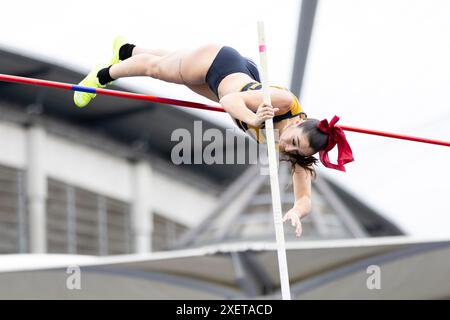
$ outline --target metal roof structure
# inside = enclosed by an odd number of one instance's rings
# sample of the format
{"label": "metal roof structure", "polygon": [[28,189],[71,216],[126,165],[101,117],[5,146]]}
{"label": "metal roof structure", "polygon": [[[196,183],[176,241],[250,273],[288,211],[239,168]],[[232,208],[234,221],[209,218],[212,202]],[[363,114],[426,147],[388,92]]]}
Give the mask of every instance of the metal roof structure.
{"label": "metal roof structure", "polygon": [[[0,299],[204,299],[279,298],[279,281],[275,242],[248,242],[206,246],[200,248],[140,255],[115,256],[102,258],[81,256],[35,255],[5,255],[0,257]],[[296,299],[441,299],[450,297],[450,284],[447,280],[450,276],[450,239],[422,239],[407,237],[387,237],[381,238],[328,241],[287,242],[287,254],[292,295]],[[67,266],[79,265],[81,272],[81,290],[70,290],[66,289]],[[380,268],[381,289],[370,290],[365,283],[369,275],[367,268],[374,265]]]}
{"label": "metal roof structure", "polygon": [[[185,248],[201,246],[206,244],[243,241],[270,241],[275,238],[273,223],[272,208],[269,179],[267,175],[260,175],[261,167],[255,166],[250,168],[229,187],[225,190],[216,206],[198,226],[186,232],[177,245],[176,248]],[[391,236],[404,235],[403,230],[336,184],[319,174],[312,184],[312,206],[311,213],[302,220],[303,233],[302,240],[336,239]],[[295,199],[293,192],[293,186],[290,180],[289,165],[285,162],[281,162],[279,170],[282,206],[284,214],[293,207]],[[292,229],[288,224],[284,224],[285,238],[289,240],[296,240]]]}

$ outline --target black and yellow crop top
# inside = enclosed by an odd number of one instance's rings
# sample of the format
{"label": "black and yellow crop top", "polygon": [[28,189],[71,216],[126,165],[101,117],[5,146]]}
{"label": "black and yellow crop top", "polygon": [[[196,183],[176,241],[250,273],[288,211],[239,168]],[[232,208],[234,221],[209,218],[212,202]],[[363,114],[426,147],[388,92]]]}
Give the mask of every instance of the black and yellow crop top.
{"label": "black and yellow crop top", "polygon": [[[259,127],[252,126],[238,119],[234,119],[239,128],[246,132],[251,136],[259,143],[265,143],[265,136],[262,129],[265,127],[265,123],[262,123]],[[292,118],[299,115],[302,119],[306,119],[307,115],[303,112],[298,100],[293,94],[293,102],[291,106],[289,111],[284,114],[273,116],[273,122],[279,122],[285,119]],[[261,83],[257,82],[251,82],[242,87],[241,92],[253,90],[258,90],[262,88]],[[269,86],[271,87],[280,89],[287,90],[286,88],[275,86]]]}

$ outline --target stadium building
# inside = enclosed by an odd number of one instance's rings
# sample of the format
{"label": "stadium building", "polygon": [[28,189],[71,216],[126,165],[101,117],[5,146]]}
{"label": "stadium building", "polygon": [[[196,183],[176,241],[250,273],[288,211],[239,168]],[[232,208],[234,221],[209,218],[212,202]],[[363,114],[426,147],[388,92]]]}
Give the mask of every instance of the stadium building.
{"label": "stadium building", "polygon": [[[238,240],[268,240],[274,238],[268,176],[260,174],[258,166],[204,164],[174,165],[171,160],[171,151],[176,142],[171,140],[171,133],[178,128],[184,128],[192,132],[195,116],[180,109],[151,103],[106,97],[97,98],[88,108],[80,109],[73,105],[71,92],[48,88],[1,83],[1,133],[0,178],[1,220],[0,247],[2,253],[61,253],[91,255],[105,255],[149,252],[197,244]],[[304,224],[304,237],[312,239],[329,239],[402,234],[399,229],[344,190],[320,175],[314,183],[314,207]],[[77,83],[82,75],[73,71],[6,51],[1,51],[0,67],[4,73],[46,79],[57,79],[70,83]],[[294,198],[287,165],[280,165],[280,184],[283,189],[283,211],[292,207]],[[203,119],[203,130],[217,126]],[[235,139],[247,145],[253,142],[248,139]],[[286,227],[286,237],[291,238],[293,233]],[[225,135],[225,128],[218,128]]]}
{"label": "stadium building", "polygon": [[[173,165],[171,153],[176,143],[172,138],[173,130],[182,128],[193,134],[196,116],[182,109],[161,104],[102,96],[82,110],[74,106],[71,91],[0,82],[0,299],[201,299],[280,298],[280,288],[269,180],[258,165],[232,164],[211,164]],[[406,236],[400,228],[348,191],[320,173],[313,183],[312,213],[304,219],[302,239],[296,239],[289,225],[284,225],[292,296],[297,299],[450,298],[449,271],[450,240],[416,239]],[[15,52],[0,49],[0,73],[78,84],[83,77],[82,73]],[[300,20],[292,84],[292,92],[300,91],[312,28],[316,1],[303,1]],[[294,196],[287,163],[281,163],[279,171],[283,213],[293,206]],[[255,143],[236,130],[231,140],[223,140],[223,152],[245,150]],[[81,290],[69,289],[66,282],[77,267],[81,273]],[[381,269],[381,288],[370,288],[367,281],[371,271]],[[203,130],[215,128],[225,135],[226,128],[201,118]],[[202,152],[204,145],[192,145],[191,154]],[[127,90],[113,85],[112,89]]]}

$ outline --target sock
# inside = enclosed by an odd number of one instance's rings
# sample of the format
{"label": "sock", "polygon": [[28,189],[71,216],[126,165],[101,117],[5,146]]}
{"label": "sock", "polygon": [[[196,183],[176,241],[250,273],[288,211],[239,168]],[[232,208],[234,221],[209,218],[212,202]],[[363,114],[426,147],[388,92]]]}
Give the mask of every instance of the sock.
{"label": "sock", "polygon": [[127,43],[127,44],[122,45],[119,50],[119,59],[121,60],[125,60],[131,57],[132,56],[132,52],[135,46],[135,45]]}
{"label": "sock", "polygon": [[105,85],[115,80],[110,75],[109,71],[111,67],[110,65],[109,67],[101,69],[97,74],[97,76],[101,85]]}

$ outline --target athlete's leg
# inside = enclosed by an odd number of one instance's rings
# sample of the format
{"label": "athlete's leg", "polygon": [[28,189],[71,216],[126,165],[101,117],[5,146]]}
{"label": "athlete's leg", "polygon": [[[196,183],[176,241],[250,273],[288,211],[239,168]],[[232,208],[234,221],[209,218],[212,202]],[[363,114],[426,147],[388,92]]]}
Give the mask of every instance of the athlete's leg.
{"label": "athlete's leg", "polygon": [[156,68],[161,57],[160,56],[144,53],[146,54],[138,54],[133,56],[110,67],[109,72],[110,76],[114,79],[117,79],[125,77],[140,76],[151,76],[153,75],[156,79]]}
{"label": "athlete's leg", "polygon": [[[179,84],[183,84],[191,88],[193,91],[201,94],[208,98],[212,96],[207,86],[205,86],[205,77],[214,59],[222,46],[218,45],[207,45],[191,51],[180,51],[168,52],[164,50],[154,50],[150,51],[134,47],[132,51],[131,57],[118,63],[113,62],[111,66],[100,69],[96,66],[79,84],[83,86],[98,88],[103,87],[114,80],[124,77],[141,76],[148,76],[168,82]],[[77,106],[84,107],[95,97],[95,93],[79,92],[74,92],[74,101]],[[112,57],[116,60],[117,56]],[[206,92],[206,94],[199,93]]]}
{"label": "athlete's leg", "polygon": [[[189,84],[185,84],[188,88],[194,92],[211,100],[214,101],[218,102],[218,99],[206,83],[194,85]],[[149,54],[161,57],[164,56],[169,55],[171,52],[167,50],[161,49],[149,49],[138,47],[134,47],[131,53],[131,56],[142,54]]]}
{"label": "athlete's leg", "polygon": [[163,49],[150,49],[138,47],[134,47],[132,53],[132,55],[143,54],[150,54],[155,55],[161,57],[167,55],[171,53],[171,51]]}
{"label": "athlete's leg", "polygon": [[161,80],[173,83],[189,85],[201,85],[205,83],[206,74],[211,64],[221,47],[220,45],[207,45],[191,51],[174,51],[161,56],[150,54],[148,49],[134,48],[132,57],[112,66],[109,71],[110,75],[113,79],[135,76],[149,76]]}

